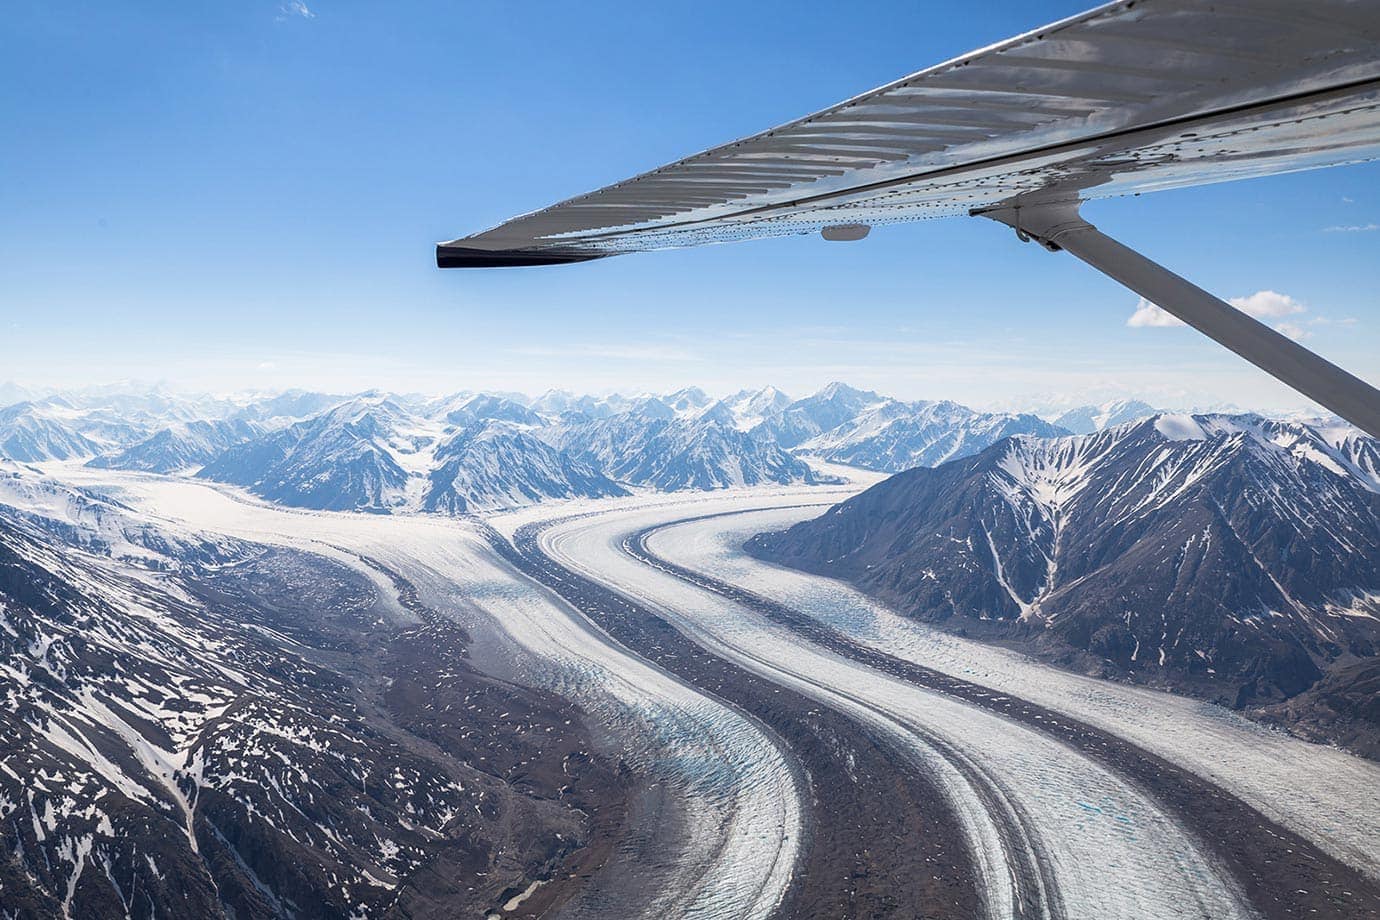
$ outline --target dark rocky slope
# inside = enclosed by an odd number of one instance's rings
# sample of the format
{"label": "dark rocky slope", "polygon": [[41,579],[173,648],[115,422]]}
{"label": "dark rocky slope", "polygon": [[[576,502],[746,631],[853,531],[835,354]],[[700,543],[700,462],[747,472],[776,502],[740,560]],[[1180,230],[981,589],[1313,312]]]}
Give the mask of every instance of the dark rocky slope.
{"label": "dark rocky slope", "polygon": [[4,664],[0,743],[0,902],[12,918],[483,916],[536,879],[552,880],[531,903],[549,907],[571,894],[569,878],[593,871],[618,839],[626,784],[615,767],[597,757],[578,713],[557,699],[495,680],[468,666],[464,630],[419,606],[405,582],[396,582],[414,617],[405,623],[390,619],[371,583],[356,573],[312,555],[239,544],[167,560],[161,575],[74,547],[38,524],[0,512],[0,659]]}
{"label": "dark rocky slope", "polygon": [[1250,418],[1164,416],[1090,435],[1055,439],[1011,438],[965,460],[900,474],[788,532],[756,537],[748,547],[765,559],[848,580],[908,615],[980,637],[1021,644],[1064,663],[1185,689],[1236,707],[1269,712],[1365,748],[1379,733],[1369,686],[1380,636],[1380,497],[1354,437],[1341,440],[1312,428]]}

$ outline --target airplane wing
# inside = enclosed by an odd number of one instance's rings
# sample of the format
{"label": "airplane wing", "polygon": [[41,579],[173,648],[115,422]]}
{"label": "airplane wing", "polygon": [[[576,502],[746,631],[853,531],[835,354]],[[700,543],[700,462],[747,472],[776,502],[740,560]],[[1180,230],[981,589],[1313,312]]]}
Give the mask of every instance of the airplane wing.
{"label": "airplane wing", "polygon": [[964,214],[1052,184],[1078,191],[1073,197],[1104,197],[1360,161],[1380,155],[1380,3],[1367,0],[1122,0],[927,69],[780,127],[715,148],[438,247],[443,267],[521,265],[581,260],[604,255],[812,231],[830,225],[871,224]]}
{"label": "airplane wing", "polygon": [[[437,246],[440,267],[522,266],[583,261],[623,253],[819,231],[830,239],[858,239],[877,224],[974,213],[1013,225],[1020,235],[1072,253],[1150,298],[1184,295],[1141,280],[1132,284],[1102,246],[1066,245],[1091,238],[1067,232],[1076,217],[1081,201],[1370,160],[1380,156],[1380,2],[1376,0],[1120,0],[932,67],[819,112]],[[1267,328],[1263,344],[1256,329],[1236,329],[1235,316],[1188,311],[1179,303],[1154,301],[1380,438],[1380,393]],[[1319,385],[1317,362],[1344,376]],[[1333,387],[1352,393],[1339,403]]]}

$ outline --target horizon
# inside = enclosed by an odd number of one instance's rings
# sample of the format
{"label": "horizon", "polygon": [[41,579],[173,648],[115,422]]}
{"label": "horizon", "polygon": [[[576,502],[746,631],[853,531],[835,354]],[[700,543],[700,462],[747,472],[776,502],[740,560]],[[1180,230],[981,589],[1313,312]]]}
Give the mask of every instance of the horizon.
{"label": "horizon", "polygon": [[793,390],[770,382],[722,389],[690,382],[664,389],[618,389],[591,391],[568,387],[554,387],[539,391],[509,390],[458,385],[429,390],[400,390],[378,386],[341,390],[296,386],[206,390],[176,386],[168,381],[113,380],[72,387],[37,387],[13,379],[0,381],[0,410],[27,402],[70,397],[94,401],[102,397],[122,394],[163,396],[190,401],[200,399],[247,403],[292,393],[313,393],[344,401],[372,398],[422,399],[432,401],[455,397],[486,396],[508,398],[528,406],[552,394],[599,400],[622,399],[667,398],[689,390],[700,390],[712,404],[739,396],[754,395],[770,389],[783,394],[793,402],[814,396],[835,385],[904,403],[931,403],[950,402],[977,412],[998,415],[1033,415],[1051,420],[1073,410],[1104,407],[1116,403],[1143,403],[1157,414],[1228,415],[1258,415],[1262,417],[1310,420],[1335,419],[1333,414],[1311,404],[1304,408],[1285,410],[1220,402],[1216,403],[1158,401],[1143,394],[1127,392],[1100,399],[1080,399],[1078,394],[1062,393],[1031,394],[1022,399],[984,406],[943,395],[911,397],[837,378],[807,390]]}

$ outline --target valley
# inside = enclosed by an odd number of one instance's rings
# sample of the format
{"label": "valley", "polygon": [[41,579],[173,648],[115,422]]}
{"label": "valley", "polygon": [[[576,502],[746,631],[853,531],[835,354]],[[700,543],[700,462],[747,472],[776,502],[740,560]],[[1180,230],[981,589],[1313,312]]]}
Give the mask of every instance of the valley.
{"label": "valley", "polygon": [[[798,402],[770,390],[715,402],[694,390],[629,403],[468,395],[427,405],[382,394],[278,402],[231,426],[183,422],[114,453],[0,465],[0,544],[13,558],[0,598],[12,640],[6,764],[40,785],[0,787],[20,916],[150,916],[176,910],[276,917],[313,903],[319,916],[802,917],[1050,918],[1380,917],[1378,762],[1305,739],[1326,730],[1270,713],[1362,691],[1375,595],[1366,578],[1379,482],[1373,442],[1315,424],[1241,416],[1154,416],[1115,423],[1119,405],[1082,413],[1086,434],[1006,433],[1021,416],[982,417],[949,403],[905,404],[833,386]],[[868,446],[877,464],[934,461],[893,476],[826,460],[827,441]],[[1365,752],[1361,715],[1351,711],[1335,720]],[[1219,608],[1184,590],[1210,582],[1221,588]],[[1083,642],[1116,629],[1132,636],[1131,647]],[[1164,616],[1153,644],[1139,623],[1151,608]],[[1095,589],[1100,577],[1123,588],[1110,604]]]}

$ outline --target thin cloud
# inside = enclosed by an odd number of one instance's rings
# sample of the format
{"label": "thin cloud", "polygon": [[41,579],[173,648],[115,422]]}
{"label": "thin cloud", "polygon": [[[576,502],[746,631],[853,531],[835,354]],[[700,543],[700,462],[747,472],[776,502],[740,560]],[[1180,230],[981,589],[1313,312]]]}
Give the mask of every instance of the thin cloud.
{"label": "thin cloud", "polygon": [[681,348],[652,345],[641,345],[615,346],[595,344],[573,344],[559,347],[529,346],[510,349],[510,354],[534,357],[595,358],[631,361],[701,361],[700,355]]}
{"label": "thin cloud", "polygon": [[[1238,309],[1258,319],[1274,319],[1306,313],[1308,307],[1289,295],[1270,290],[1262,290],[1247,296],[1231,298],[1228,302]],[[1184,326],[1183,322],[1144,298],[1140,298],[1134,311],[1127,321],[1127,326],[1145,328]],[[1306,332],[1295,323],[1284,323],[1275,328],[1294,339],[1306,338]]]}
{"label": "thin cloud", "polygon": [[1274,329],[1287,337],[1296,341],[1300,341],[1312,337],[1310,333],[1302,327],[1294,323],[1288,322],[1279,323]]}
{"label": "thin cloud", "polygon": [[309,20],[316,18],[316,14],[311,10],[303,0],[288,0],[280,6],[280,21],[287,18],[296,17]]}
{"label": "thin cloud", "polygon": [[1360,233],[1380,231],[1380,223],[1370,223],[1361,225],[1337,225],[1324,228],[1323,232],[1330,233]]}
{"label": "thin cloud", "polygon": [[1136,309],[1127,321],[1127,326],[1144,328],[1155,327],[1170,327],[1187,325],[1180,320],[1146,299],[1142,297],[1138,302]]}

